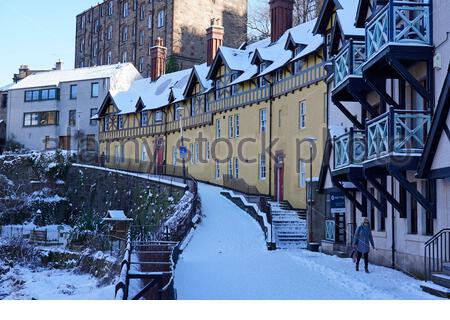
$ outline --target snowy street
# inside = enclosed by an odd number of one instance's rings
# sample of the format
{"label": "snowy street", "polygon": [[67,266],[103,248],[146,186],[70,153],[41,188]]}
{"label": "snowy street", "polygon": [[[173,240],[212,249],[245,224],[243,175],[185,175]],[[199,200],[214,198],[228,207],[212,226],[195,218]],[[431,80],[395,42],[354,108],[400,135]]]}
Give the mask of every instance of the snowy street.
{"label": "snowy street", "polygon": [[299,250],[285,251],[281,250],[271,251],[266,250],[264,236],[259,226],[250,216],[220,194],[221,188],[198,184],[205,218],[202,223],[196,230],[190,242],[180,258],[175,273],[175,285],[179,299],[358,299],[434,299],[435,297],[423,292],[420,287],[421,282],[402,273],[388,268],[370,265],[371,273],[356,272],[351,259],[343,259],[322,254]]}

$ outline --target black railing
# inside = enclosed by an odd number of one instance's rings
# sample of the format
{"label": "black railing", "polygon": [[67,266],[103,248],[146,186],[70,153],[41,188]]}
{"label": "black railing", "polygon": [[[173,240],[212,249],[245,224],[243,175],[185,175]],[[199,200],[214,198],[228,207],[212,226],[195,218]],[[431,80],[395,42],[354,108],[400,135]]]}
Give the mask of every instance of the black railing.
{"label": "black railing", "polygon": [[[116,299],[125,300],[137,300],[141,299],[154,300],[169,300],[176,299],[176,292],[174,286],[174,281],[173,272],[180,253],[180,243],[183,242],[196,223],[195,218],[198,212],[199,203],[198,186],[198,182],[191,176],[189,176],[188,185],[188,189],[193,195],[190,205],[188,214],[186,214],[183,220],[179,222],[174,232],[170,232],[164,223],[167,221],[167,217],[151,225],[147,225],[131,226],[128,234],[128,238],[120,273],[119,280],[115,289],[115,295]],[[130,296],[129,288],[130,280],[139,279],[143,282],[143,288],[133,296]],[[139,265],[140,271],[134,271],[130,272],[131,265]],[[132,261],[132,253],[138,256],[138,261]]]}
{"label": "black railing", "polygon": [[447,228],[440,231],[425,243],[424,262],[425,271],[425,275],[427,280],[431,279],[432,273],[441,272],[443,271],[443,265],[450,262],[450,228]]}

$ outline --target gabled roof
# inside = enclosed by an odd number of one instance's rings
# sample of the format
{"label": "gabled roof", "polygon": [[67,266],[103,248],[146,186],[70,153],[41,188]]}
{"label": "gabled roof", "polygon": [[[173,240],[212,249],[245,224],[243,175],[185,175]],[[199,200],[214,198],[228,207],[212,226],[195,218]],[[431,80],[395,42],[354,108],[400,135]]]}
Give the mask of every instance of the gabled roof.
{"label": "gabled roof", "polygon": [[[368,14],[371,9],[371,0],[359,0],[359,4],[356,16],[356,27],[360,28],[364,28],[365,27],[366,19]],[[373,0],[375,4],[373,5],[383,5],[387,4],[390,0]]]}
{"label": "gabled roof", "polygon": [[334,11],[336,10],[336,22],[339,26],[341,30],[343,35],[347,37],[352,36],[362,37],[366,34],[364,28],[358,28],[355,26],[356,16],[358,8],[358,0],[325,0],[313,31],[314,34],[324,34],[329,21]]}
{"label": "gabled roof", "polygon": [[249,63],[249,59],[252,53],[245,50],[240,50],[222,46],[220,47],[207,75],[207,79],[209,80],[213,79],[213,76],[217,71],[223,62],[230,70],[244,72],[247,68]]}
{"label": "gabled roof", "polygon": [[426,177],[430,172],[436,152],[438,148],[441,137],[443,132],[448,129],[446,122],[449,115],[450,107],[450,63],[449,65],[446,80],[445,80],[433,119],[430,130],[430,133],[426,143],[423,156],[419,165],[418,174],[420,178]]}
{"label": "gabled roof", "polygon": [[42,87],[58,87],[60,83],[90,80],[106,78],[121,79],[118,81],[112,81],[110,90],[127,90],[130,84],[133,80],[142,78],[134,66],[130,62],[125,64],[118,64],[76,69],[66,70],[56,70],[33,74],[27,77],[8,89],[13,90]]}
{"label": "gabled roof", "polygon": [[195,65],[193,68],[186,86],[183,95],[186,96],[190,95],[196,83],[198,83],[202,86],[203,90],[203,92],[206,92],[210,90],[212,86],[212,82],[211,80],[207,80],[206,77],[209,71],[209,68],[206,63],[205,64],[199,65]]}
{"label": "gabled roof", "polygon": [[[140,104],[143,105],[143,110],[154,110],[159,109],[169,104],[174,101],[179,101],[184,99],[184,93],[192,68],[176,72],[162,75],[158,80],[152,82],[150,78],[147,78],[134,81],[128,90],[124,91],[110,91],[105,100],[104,105],[108,103],[108,98],[116,106],[119,111],[119,114],[127,114],[136,112]],[[103,105],[99,113],[100,115],[103,111]]]}
{"label": "gabled roof", "polygon": [[[313,30],[314,35],[315,34],[325,34],[326,29],[329,21],[335,9],[342,9],[341,5],[338,0],[324,0],[323,4],[322,5],[321,10],[318,16],[316,24]],[[355,2],[358,0],[352,0]]]}
{"label": "gabled roof", "polygon": [[105,221],[133,221],[133,219],[128,218],[122,210],[108,210],[107,217],[102,220]]}

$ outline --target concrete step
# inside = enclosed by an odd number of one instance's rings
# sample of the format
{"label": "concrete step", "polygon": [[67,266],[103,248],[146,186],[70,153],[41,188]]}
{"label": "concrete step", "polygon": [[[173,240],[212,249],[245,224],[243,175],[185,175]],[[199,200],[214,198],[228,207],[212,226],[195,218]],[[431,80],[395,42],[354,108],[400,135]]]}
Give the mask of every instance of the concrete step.
{"label": "concrete step", "polygon": [[444,263],[443,266],[443,273],[449,275],[450,275],[450,263]]}
{"label": "concrete step", "polygon": [[432,276],[431,280],[435,283],[439,285],[450,289],[450,276],[445,274],[439,273],[434,273],[436,274],[432,274]]}
{"label": "concrete step", "polygon": [[428,282],[422,285],[421,286],[422,290],[425,292],[429,293],[438,297],[450,299],[450,289],[441,286],[432,282]]}

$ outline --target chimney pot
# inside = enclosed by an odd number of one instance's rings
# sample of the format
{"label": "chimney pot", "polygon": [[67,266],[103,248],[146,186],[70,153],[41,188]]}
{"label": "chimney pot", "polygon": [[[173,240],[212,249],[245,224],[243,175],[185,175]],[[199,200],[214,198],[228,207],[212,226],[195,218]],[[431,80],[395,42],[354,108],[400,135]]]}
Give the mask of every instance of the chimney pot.
{"label": "chimney pot", "polygon": [[166,64],[167,48],[164,47],[163,39],[159,36],[155,41],[155,45],[150,49],[151,61],[151,77],[152,81],[156,80],[160,77],[165,74],[166,70]]}
{"label": "chimney pot", "polygon": [[224,36],[224,28],[220,24],[220,19],[211,19],[211,23],[210,27],[206,30],[207,32],[207,65],[210,66],[213,62],[216,56],[219,49],[223,44]]}

